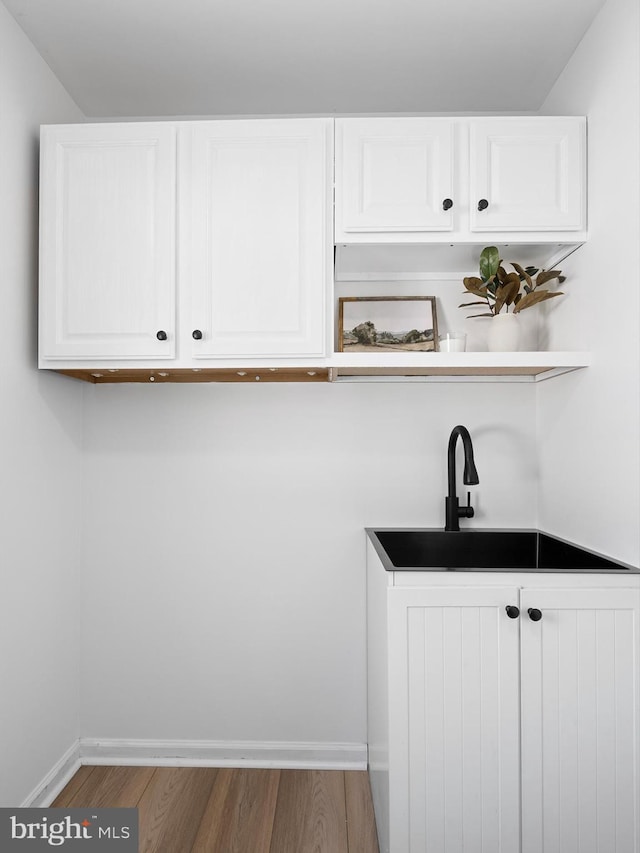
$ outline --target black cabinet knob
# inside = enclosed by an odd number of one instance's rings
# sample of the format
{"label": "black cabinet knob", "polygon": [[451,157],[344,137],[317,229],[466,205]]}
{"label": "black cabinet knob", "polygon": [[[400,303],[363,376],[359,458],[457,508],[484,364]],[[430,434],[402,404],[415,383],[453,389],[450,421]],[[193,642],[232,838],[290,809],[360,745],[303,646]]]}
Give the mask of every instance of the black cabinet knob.
{"label": "black cabinet knob", "polygon": [[196,329],[192,331],[192,335],[193,339],[197,340],[201,340],[203,336],[202,330]]}
{"label": "black cabinet knob", "polygon": [[511,605],[507,605],[505,609],[507,614],[509,618],[514,619],[518,618],[520,614],[519,607]]}
{"label": "black cabinet knob", "polygon": [[528,614],[530,619],[535,622],[540,621],[542,617],[542,613],[539,609],[535,608],[528,608]]}
{"label": "black cabinet knob", "polygon": [[157,339],[160,341],[166,341],[168,336],[167,335],[166,331],[162,330],[159,330],[156,334]]}
{"label": "black cabinet knob", "polygon": [[479,211],[482,211],[488,208],[489,204],[488,200],[484,199],[480,199],[477,207]]}
{"label": "black cabinet knob", "polygon": [[444,211],[448,211],[449,210],[453,207],[453,203],[452,199],[448,198],[447,198],[443,200],[442,207]]}

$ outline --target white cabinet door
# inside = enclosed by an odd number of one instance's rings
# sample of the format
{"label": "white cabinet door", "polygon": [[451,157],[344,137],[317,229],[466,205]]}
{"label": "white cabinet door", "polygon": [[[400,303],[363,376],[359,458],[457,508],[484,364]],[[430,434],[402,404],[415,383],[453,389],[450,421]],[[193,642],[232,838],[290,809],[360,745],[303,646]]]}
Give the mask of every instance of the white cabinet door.
{"label": "white cabinet door", "polygon": [[508,618],[504,607],[519,604],[517,587],[473,588],[389,589],[389,734],[390,850],[394,853],[495,853],[518,853],[520,845],[519,804],[519,619]]}
{"label": "white cabinet door", "polygon": [[529,118],[492,118],[484,120],[470,120],[470,227],[472,231],[569,231],[585,229],[585,119],[580,117],[560,118],[533,117]]}
{"label": "white cabinet door", "polygon": [[330,195],[331,119],[266,120],[211,121],[181,128],[181,146],[185,146],[181,169],[185,192],[184,252],[189,262],[184,270],[192,300],[186,311],[192,327],[185,330],[195,358],[238,356],[322,356],[326,350],[326,309],[329,278],[331,274]]}
{"label": "white cabinet door", "polygon": [[361,233],[447,231],[453,227],[453,126],[450,120],[413,118],[403,119],[384,118],[380,119],[352,119],[336,120],[336,241],[348,241],[352,235]]}
{"label": "white cabinet door", "polygon": [[[609,589],[521,590],[522,701],[522,825],[523,853],[637,853],[640,842],[638,819],[639,781],[637,777],[640,720],[638,716],[638,667],[639,593],[633,589]],[[528,608],[537,608],[541,613],[540,621],[530,621]]]}
{"label": "white cabinet door", "polygon": [[175,350],[175,128],[166,123],[47,126],[42,129],[41,166],[40,359],[173,358]]}

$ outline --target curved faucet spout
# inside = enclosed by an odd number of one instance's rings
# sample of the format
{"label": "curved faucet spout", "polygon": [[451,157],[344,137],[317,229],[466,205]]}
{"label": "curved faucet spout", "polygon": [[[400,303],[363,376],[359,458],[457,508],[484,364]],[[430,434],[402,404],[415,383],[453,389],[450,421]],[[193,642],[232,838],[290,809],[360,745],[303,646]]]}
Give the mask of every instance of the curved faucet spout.
{"label": "curved faucet spout", "polygon": [[462,425],[458,425],[453,428],[449,439],[447,459],[448,463],[448,495],[445,500],[445,512],[446,516],[445,531],[459,531],[459,517],[472,518],[475,512],[470,504],[470,497],[466,507],[460,508],[456,493],[456,474],[455,451],[458,438],[462,438],[465,459],[463,481],[465,485],[475,485],[479,483],[479,479],[474,459],[472,440],[467,428]]}

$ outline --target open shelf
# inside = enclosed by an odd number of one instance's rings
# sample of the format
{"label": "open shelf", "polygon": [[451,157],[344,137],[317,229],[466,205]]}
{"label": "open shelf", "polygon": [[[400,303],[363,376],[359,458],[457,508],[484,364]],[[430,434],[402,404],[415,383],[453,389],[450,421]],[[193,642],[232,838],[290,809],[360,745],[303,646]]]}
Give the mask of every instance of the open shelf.
{"label": "open shelf", "polygon": [[168,366],[161,368],[105,368],[57,370],[61,374],[95,384],[136,383],[276,382],[387,381],[429,381],[452,382],[469,381],[536,382],[591,365],[591,354],[584,352],[525,352],[491,353],[485,352],[439,353],[351,353],[335,353],[320,366],[280,365],[276,368],[270,364],[217,368],[174,368]]}
{"label": "open shelf", "polygon": [[366,353],[335,353],[331,359],[330,379],[334,381],[367,381],[391,379],[410,381],[487,381],[536,382],[591,365],[591,354],[586,352],[505,352],[497,353],[483,352],[439,353],[370,354]]}

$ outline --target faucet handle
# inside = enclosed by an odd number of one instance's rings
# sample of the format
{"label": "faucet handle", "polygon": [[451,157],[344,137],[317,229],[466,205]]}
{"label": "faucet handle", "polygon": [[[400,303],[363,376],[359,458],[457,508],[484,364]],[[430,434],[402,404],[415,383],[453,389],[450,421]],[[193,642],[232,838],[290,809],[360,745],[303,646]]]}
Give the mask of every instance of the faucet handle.
{"label": "faucet handle", "polygon": [[466,507],[461,507],[458,511],[460,517],[470,518],[474,517],[474,509],[471,505],[470,490],[467,493],[467,503]]}

